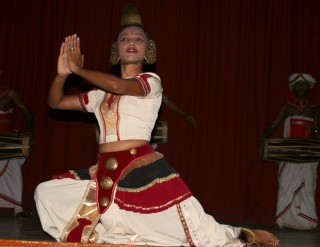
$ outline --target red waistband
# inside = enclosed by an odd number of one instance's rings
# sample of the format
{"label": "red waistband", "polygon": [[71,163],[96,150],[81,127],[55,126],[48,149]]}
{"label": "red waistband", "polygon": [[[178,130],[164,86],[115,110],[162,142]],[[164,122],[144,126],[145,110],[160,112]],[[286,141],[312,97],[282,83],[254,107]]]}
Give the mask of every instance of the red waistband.
{"label": "red waistband", "polygon": [[0,131],[3,132],[12,132],[14,129],[14,123],[13,114],[11,113],[2,113],[4,114],[0,114]]}
{"label": "red waistband", "polygon": [[293,124],[301,125],[305,125],[309,126],[312,125],[313,122],[311,120],[297,119],[290,119],[290,123]]}
{"label": "red waistband", "polygon": [[95,179],[97,186],[96,196],[97,200],[98,210],[100,214],[104,213],[108,208],[113,200],[114,194],[114,190],[121,176],[125,171],[128,166],[134,161],[138,160],[151,153],[155,152],[151,145],[147,144],[142,146],[123,151],[112,152],[102,153],[99,154],[97,175]]}

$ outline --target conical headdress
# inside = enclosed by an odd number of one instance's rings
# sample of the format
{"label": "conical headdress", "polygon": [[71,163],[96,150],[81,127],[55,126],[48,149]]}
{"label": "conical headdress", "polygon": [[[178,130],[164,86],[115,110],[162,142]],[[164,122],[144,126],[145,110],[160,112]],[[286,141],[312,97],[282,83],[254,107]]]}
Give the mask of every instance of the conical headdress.
{"label": "conical headdress", "polygon": [[[128,25],[138,25],[142,27],[144,30],[141,20],[141,18],[137,9],[133,4],[129,3],[125,6],[125,7],[122,12],[121,19],[121,28]],[[152,40],[148,40],[147,51],[146,49],[145,59],[147,63],[152,64],[156,62],[156,48],[155,44]],[[118,46],[116,41],[112,45],[110,54],[109,58],[109,62],[113,65],[116,65],[119,61],[120,59],[118,51]]]}
{"label": "conical headdress", "polygon": [[142,25],[141,18],[138,11],[136,7],[130,3],[128,3],[125,7],[122,12],[121,19],[121,27],[128,25]]}

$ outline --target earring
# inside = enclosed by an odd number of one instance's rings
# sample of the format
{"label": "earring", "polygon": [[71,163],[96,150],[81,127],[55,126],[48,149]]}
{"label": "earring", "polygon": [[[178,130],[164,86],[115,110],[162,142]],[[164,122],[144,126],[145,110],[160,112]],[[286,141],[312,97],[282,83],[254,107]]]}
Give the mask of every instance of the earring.
{"label": "earring", "polygon": [[148,64],[152,64],[156,62],[156,46],[154,42],[155,41],[149,40],[148,40],[146,53],[145,55],[145,59]]}
{"label": "earring", "polygon": [[113,42],[110,52],[109,59],[109,63],[113,65],[115,65],[119,62],[120,58],[118,50],[118,47],[117,42]]}

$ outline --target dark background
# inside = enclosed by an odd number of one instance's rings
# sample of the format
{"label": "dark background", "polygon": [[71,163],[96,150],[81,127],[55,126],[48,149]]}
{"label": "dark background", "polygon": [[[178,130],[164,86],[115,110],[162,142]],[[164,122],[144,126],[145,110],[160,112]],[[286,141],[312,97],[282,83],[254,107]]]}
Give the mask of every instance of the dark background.
{"label": "dark background", "polygon": [[[251,222],[269,224],[274,223],[277,193],[277,163],[260,160],[258,142],[263,130],[272,119],[288,93],[288,78],[291,73],[298,72],[309,73],[320,81],[320,31],[319,27],[320,1],[315,0],[131,0],[139,10],[144,24],[151,31],[151,37],[157,45],[157,62],[156,69],[162,80],[165,94],[196,119],[198,125],[196,129],[181,116],[162,106],[159,119],[169,122],[169,143],[158,145],[158,151],[162,152],[181,175],[202,204],[206,212],[223,222]],[[96,162],[97,145],[95,141],[92,117],[79,112],[50,110],[46,102],[49,85],[56,73],[56,63],[61,43],[65,36],[76,33],[80,36],[82,49],[85,56],[85,67],[108,72],[112,71],[108,61],[109,51],[120,22],[121,11],[128,1],[118,0],[0,0],[0,70],[4,72],[0,80],[16,88],[34,113],[35,118],[34,143],[31,156],[23,166],[24,182],[24,208],[34,209],[33,193],[37,184],[48,179],[53,175],[73,169],[88,167]],[[77,93],[89,86],[75,78],[68,83],[67,93]],[[313,99],[318,103],[320,86],[316,85],[313,91]],[[281,127],[273,137],[282,137]]]}

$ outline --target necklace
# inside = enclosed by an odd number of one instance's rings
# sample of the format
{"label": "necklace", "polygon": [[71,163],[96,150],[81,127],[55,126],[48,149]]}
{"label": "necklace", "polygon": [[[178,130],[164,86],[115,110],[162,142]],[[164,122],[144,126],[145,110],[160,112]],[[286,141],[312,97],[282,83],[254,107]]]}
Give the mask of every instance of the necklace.
{"label": "necklace", "polygon": [[306,99],[298,99],[296,98],[292,101],[288,101],[288,103],[296,108],[301,112],[303,112],[306,107],[314,107],[314,104],[312,104]]}

